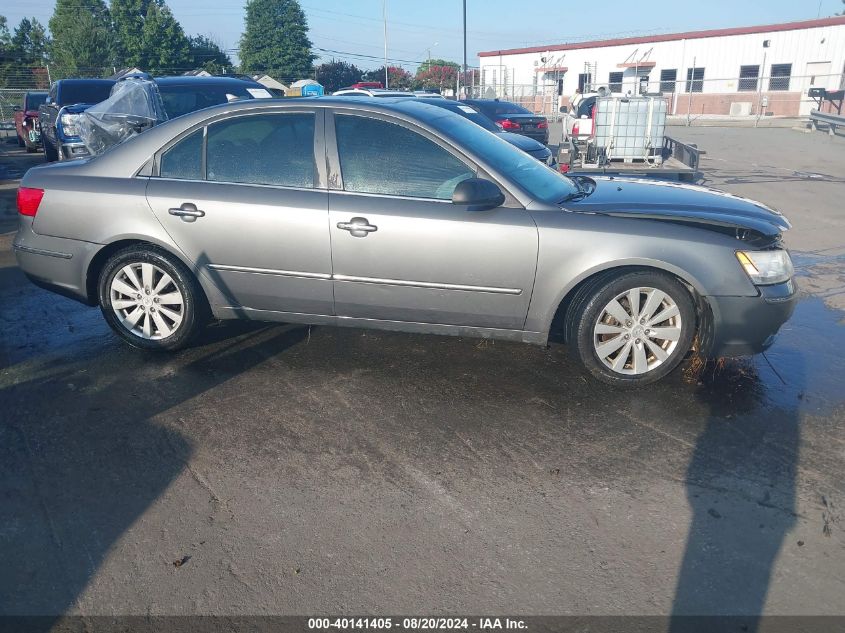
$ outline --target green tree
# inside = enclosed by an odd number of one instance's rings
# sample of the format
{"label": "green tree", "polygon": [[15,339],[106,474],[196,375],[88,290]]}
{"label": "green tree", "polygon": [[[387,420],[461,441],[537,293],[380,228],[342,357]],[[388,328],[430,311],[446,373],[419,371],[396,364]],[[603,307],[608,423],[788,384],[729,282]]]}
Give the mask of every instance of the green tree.
{"label": "green tree", "polygon": [[208,36],[200,35],[189,37],[191,65],[196,69],[202,69],[212,74],[223,74],[233,72],[233,65],[231,60],[218,43]]}
{"label": "green tree", "polygon": [[49,47],[49,57],[55,66],[54,77],[84,76],[100,76],[111,69],[114,63],[114,40],[109,12],[103,0],[57,0],[53,15],[49,21],[49,29],[52,36],[52,41]]}
{"label": "green tree", "polygon": [[114,28],[116,49],[122,66],[136,66],[152,73],[187,69],[191,62],[190,51],[190,43],[181,26],[163,0],[111,0],[111,12]]}
{"label": "green tree", "polygon": [[241,71],[247,73],[263,72],[280,79],[289,81],[309,77],[315,57],[311,48],[306,17],[297,0],[248,0],[246,7],[245,30],[240,41]]}
{"label": "green tree", "polygon": [[332,60],[329,62],[318,65],[315,69],[315,79],[324,86],[326,92],[334,92],[339,89],[358,82],[362,79],[363,71],[354,65],[347,62]]}
{"label": "green tree", "polygon": [[17,62],[26,65],[40,65],[45,61],[49,40],[44,26],[35,18],[23,18],[15,30],[11,40],[11,52]]}
{"label": "green tree", "polygon": [[148,8],[142,31],[143,58],[141,60],[141,67],[148,72],[156,74],[176,74],[189,69],[190,61],[190,43],[181,26],[164,2],[151,2]]}
{"label": "green tree", "polygon": [[421,63],[417,71],[418,75],[423,72],[427,71],[433,67],[451,67],[457,70],[460,70],[460,64],[442,59],[434,58]]}
{"label": "green tree", "polygon": [[[413,82],[413,76],[407,71],[400,67],[394,66],[388,66],[388,83],[387,88],[394,90],[409,90]],[[384,83],[385,79],[385,70],[383,66],[376,69],[365,72],[362,78],[366,81],[378,81]]]}
{"label": "green tree", "polygon": [[12,87],[13,84],[11,76],[15,67],[11,48],[11,36],[8,29],[6,16],[0,15],[0,87]]}

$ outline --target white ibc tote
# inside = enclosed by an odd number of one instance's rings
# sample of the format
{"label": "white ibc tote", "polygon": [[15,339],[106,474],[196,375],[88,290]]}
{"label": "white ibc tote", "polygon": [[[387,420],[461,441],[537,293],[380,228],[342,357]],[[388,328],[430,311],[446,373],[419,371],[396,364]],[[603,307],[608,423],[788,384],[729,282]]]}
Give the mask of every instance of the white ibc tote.
{"label": "white ibc tote", "polygon": [[639,97],[605,97],[596,99],[595,128],[595,145],[599,152],[603,150],[607,160],[623,160],[627,162],[639,160],[662,162],[662,152],[667,112],[667,101],[661,97],[641,96]]}

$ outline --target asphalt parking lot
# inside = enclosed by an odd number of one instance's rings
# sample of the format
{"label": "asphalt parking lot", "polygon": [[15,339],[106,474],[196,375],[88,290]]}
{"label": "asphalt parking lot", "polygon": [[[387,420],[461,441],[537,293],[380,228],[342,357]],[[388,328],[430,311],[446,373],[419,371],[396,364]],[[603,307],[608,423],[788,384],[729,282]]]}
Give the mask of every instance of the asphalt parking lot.
{"label": "asphalt parking lot", "polygon": [[703,183],[762,200],[786,213],[795,226],[786,239],[794,253],[803,299],[775,345],[765,356],[676,372],[661,384],[636,392],[614,392],[585,377],[563,348],[358,330],[230,323],[212,327],[193,348],[170,356],[148,355],[121,344],[96,311],[36,288],[17,269],[11,249],[15,177],[39,160],[4,142],[0,151],[0,563],[0,614],[477,614],[845,614],[845,473],[845,215],[845,138],[780,129],[672,128],[670,133],[706,149]]}

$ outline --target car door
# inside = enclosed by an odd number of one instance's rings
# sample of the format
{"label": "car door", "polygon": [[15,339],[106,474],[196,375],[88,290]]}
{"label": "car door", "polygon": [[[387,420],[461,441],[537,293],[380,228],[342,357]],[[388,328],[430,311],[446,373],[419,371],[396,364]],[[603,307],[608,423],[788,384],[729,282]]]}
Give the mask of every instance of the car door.
{"label": "car door", "polygon": [[450,202],[456,183],[476,175],[477,167],[428,131],[395,118],[339,110],[327,118],[327,148],[329,152],[329,208],[336,315],[341,317],[510,329],[523,329],[534,279],[538,244],[537,229],[529,213],[516,204],[474,213]]}
{"label": "car door", "polygon": [[268,111],[238,114],[189,131],[159,152],[155,174],[148,183],[147,198],[152,209],[176,244],[224,294],[230,307],[300,314],[332,315],[331,269],[322,110],[310,109]]}

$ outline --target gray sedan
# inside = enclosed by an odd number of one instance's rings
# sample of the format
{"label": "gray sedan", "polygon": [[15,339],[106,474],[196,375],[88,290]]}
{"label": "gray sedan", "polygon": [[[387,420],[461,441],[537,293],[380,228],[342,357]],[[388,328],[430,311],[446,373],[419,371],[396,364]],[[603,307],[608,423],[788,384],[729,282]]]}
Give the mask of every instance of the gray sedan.
{"label": "gray sedan", "polygon": [[323,99],[234,102],[188,114],[149,130],[95,158],[38,167],[25,174],[18,196],[20,226],[14,245],[20,267],[34,282],[100,308],[114,331],[132,345],[153,351],[183,348],[209,318],[338,325],[513,340],[543,345],[558,331],[590,373],[606,383],[623,386],[650,383],[672,371],[694,347],[705,356],[752,354],[766,349],[793,310],[796,294],[790,257],[781,244],[781,231],[790,226],[782,215],[755,202],[700,187],[611,178],[567,178],[459,115],[415,99]]}

